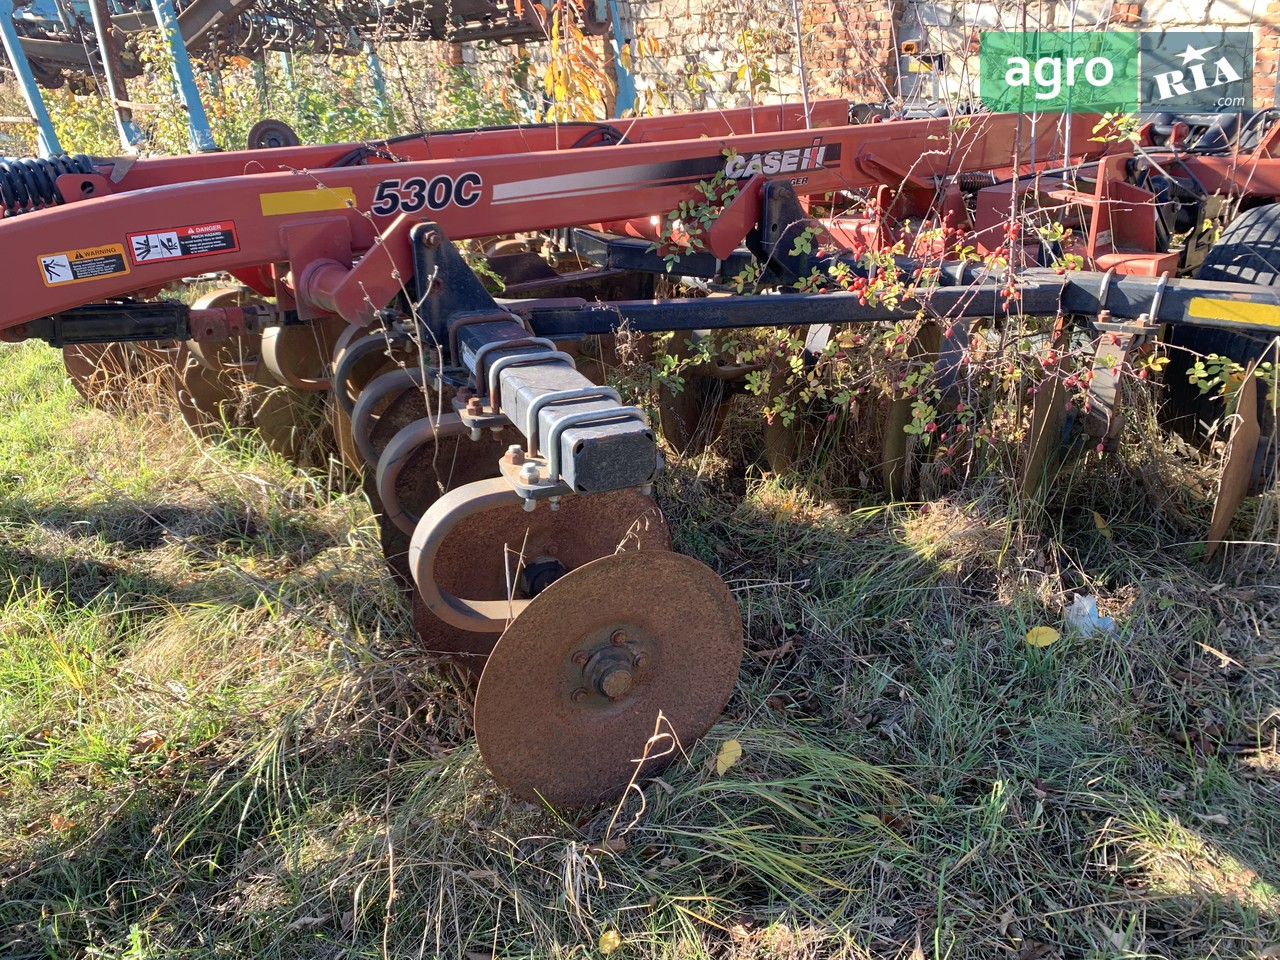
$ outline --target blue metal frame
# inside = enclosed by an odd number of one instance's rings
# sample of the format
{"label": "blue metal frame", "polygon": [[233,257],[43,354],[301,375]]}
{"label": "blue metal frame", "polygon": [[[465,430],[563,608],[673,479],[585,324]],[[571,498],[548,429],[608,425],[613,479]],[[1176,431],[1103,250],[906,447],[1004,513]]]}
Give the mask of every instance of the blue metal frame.
{"label": "blue metal frame", "polygon": [[[114,48],[107,35],[111,25],[105,4],[91,3],[89,7],[106,80],[106,90],[102,92],[111,102],[122,147],[129,153],[135,153],[146,141],[141,130],[133,119],[132,110],[118,101],[115,94],[118,88],[122,93],[125,89],[123,78],[117,75],[118,64],[114,63],[109,53]],[[99,16],[99,9],[103,11],[104,17]]]}
{"label": "blue metal frame", "polygon": [[38,129],[38,150],[43,157],[63,152],[33,73],[31,69],[13,22],[14,6],[13,0],[0,0],[0,35],[6,54],[21,87],[24,98]]}
{"label": "blue metal frame", "polygon": [[385,117],[387,109],[387,92],[385,79],[380,59],[372,42],[365,40],[363,47],[373,86],[375,103],[380,114]]}
{"label": "blue metal frame", "polygon": [[627,110],[634,109],[636,104],[636,89],[633,77],[624,65],[621,56],[623,37],[622,25],[617,0],[608,0],[608,6],[611,23],[611,41],[617,87],[614,115],[619,118]]}
{"label": "blue metal frame", "polygon": [[199,152],[211,152],[219,149],[214,141],[194,77],[189,57],[179,28],[172,0],[151,0],[158,27],[161,31],[171,53],[175,80],[188,113],[188,125],[192,150]]}

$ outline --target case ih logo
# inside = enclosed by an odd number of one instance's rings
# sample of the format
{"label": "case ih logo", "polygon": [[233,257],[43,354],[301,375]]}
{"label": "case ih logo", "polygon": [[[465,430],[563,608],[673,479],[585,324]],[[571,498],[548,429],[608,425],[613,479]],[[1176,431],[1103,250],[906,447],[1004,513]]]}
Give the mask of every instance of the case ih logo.
{"label": "case ih logo", "polygon": [[815,138],[811,146],[786,149],[753,154],[735,155],[728,160],[724,168],[726,176],[732,179],[747,179],[756,174],[770,176],[780,174],[795,174],[824,168],[826,160],[837,161],[840,156],[840,144],[823,145],[821,138]]}

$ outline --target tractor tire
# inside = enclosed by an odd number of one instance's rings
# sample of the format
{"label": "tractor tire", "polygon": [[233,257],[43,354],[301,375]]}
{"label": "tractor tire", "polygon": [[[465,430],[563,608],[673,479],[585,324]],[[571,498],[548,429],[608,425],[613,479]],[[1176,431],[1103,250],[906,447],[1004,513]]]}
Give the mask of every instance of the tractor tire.
{"label": "tractor tire", "polygon": [[[1171,328],[1167,341],[1171,346],[1185,348],[1170,350],[1170,362],[1163,373],[1167,399],[1162,412],[1167,425],[1194,441],[1205,439],[1202,424],[1212,424],[1222,417],[1224,406],[1222,397],[1200,393],[1199,387],[1189,382],[1187,374],[1197,358],[1193,354],[1219,354],[1246,366],[1260,357],[1274,336],[1262,333],[1248,334],[1213,328],[1178,325]],[[1196,274],[1197,279],[1280,287],[1280,204],[1269,204],[1247,210],[1228,225],[1208,253]],[[1275,431],[1275,418],[1270,404],[1266,402],[1266,385],[1259,381],[1259,423],[1264,439]]]}

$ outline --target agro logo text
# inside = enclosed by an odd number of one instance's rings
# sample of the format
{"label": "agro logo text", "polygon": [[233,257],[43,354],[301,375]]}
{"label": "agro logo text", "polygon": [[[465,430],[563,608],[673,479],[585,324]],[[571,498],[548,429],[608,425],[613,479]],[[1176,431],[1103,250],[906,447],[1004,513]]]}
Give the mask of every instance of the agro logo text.
{"label": "agro logo text", "polygon": [[1101,88],[1111,83],[1115,76],[1114,66],[1108,59],[1098,56],[1087,59],[1083,57],[1069,57],[1064,60],[1056,57],[1041,57],[1032,63],[1027,57],[1016,56],[1008,58],[1008,68],[1005,74],[1005,82],[1011,89],[1031,87],[1034,78],[1034,95],[1037,100],[1050,100],[1059,97],[1064,85],[1069,88],[1075,87],[1078,79],[1082,79],[1092,87]]}

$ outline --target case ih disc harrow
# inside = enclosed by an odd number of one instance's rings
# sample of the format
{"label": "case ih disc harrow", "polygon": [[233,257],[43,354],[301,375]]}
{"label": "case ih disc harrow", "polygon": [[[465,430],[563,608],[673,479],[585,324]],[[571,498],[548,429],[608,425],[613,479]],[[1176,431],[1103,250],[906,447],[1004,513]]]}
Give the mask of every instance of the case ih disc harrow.
{"label": "case ih disc harrow", "polygon": [[[6,168],[0,241],[9,277],[0,338],[41,339],[66,351],[68,371],[86,396],[104,398],[118,379],[144,367],[169,369],[184,417],[200,432],[222,422],[255,422],[271,447],[301,459],[307,430],[329,428],[337,455],[364,475],[391,573],[413,594],[414,622],[424,647],[452,655],[480,675],[474,712],[480,749],[498,779],[520,796],[576,805],[617,796],[633,776],[661,769],[650,740],[660,715],[685,745],[704,734],[731,696],[742,648],[738,610],[726,586],[703,564],[675,554],[650,488],[661,466],[653,425],[600,376],[613,334],[675,331],[692,340],[716,330],[778,326],[806,332],[815,349],[851,325],[922,318],[913,353],[930,359],[942,388],[960,376],[973,330],[1006,322],[1012,292],[1025,315],[1053,317],[1059,343],[1074,335],[1093,343],[1090,432],[1103,445],[1116,438],[1120,372],[1143,343],[1162,337],[1198,351],[1225,353],[1246,367],[1210,541],[1220,541],[1241,498],[1275,479],[1275,424],[1255,365],[1280,326],[1280,206],[1280,124],[1265,114],[1236,130],[1181,120],[1144,128],[1138,150],[1092,140],[1094,117],[1066,124],[1007,115],[849,125],[844,101],[618,122],[426,134],[369,144],[286,148],[173,159],[28,161]],[[702,363],[662,418],[676,446],[694,445],[693,419],[715,424],[727,385],[762,369],[727,357]],[[1033,488],[1063,434],[1061,390],[1049,388],[1035,404],[1023,485]],[[772,294],[654,299],[656,276],[721,282],[748,267]],[[676,259],[655,226],[668,211],[706,200],[710,181],[721,208],[700,227],[677,225],[687,239]],[[1014,265],[1008,272],[954,259],[926,228],[950,216],[979,254],[999,253]],[[900,444],[904,397],[889,407],[884,482],[899,491],[912,482]],[[239,281],[187,305],[158,295],[180,278],[216,272]],[[844,191],[870,197],[876,214],[819,217],[807,200]],[[866,281],[916,275],[916,255],[933,257],[930,278],[892,299],[867,298]],[[453,241],[485,251],[507,285],[502,300],[492,297]],[[1074,227],[1070,235],[1021,239],[1005,225],[1042,212]],[[553,235],[573,261],[558,271],[510,235]],[[1213,402],[1171,390],[1174,415],[1203,419]],[[1213,245],[1204,225],[1227,205],[1247,209]],[[835,293],[800,293],[809,277],[853,278]],[[1089,269],[1065,271],[1035,264],[1071,256]],[[780,430],[770,449],[785,461],[790,439]]]}

